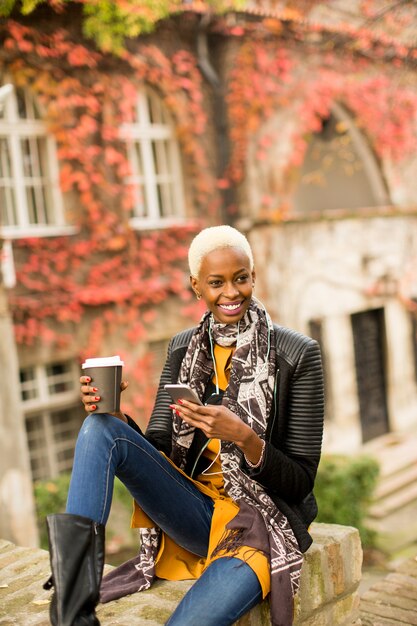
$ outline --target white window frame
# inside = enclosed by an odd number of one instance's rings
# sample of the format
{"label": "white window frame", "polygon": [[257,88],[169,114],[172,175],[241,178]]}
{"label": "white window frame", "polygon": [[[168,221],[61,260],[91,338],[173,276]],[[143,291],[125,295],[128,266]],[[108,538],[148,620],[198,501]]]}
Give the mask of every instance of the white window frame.
{"label": "white window frame", "polygon": [[[15,91],[6,98],[3,109],[3,114],[0,118],[0,138],[6,141],[8,145],[10,164],[9,188],[14,198],[17,224],[1,224],[2,235],[11,238],[17,238],[29,236],[56,236],[62,234],[72,234],[76,230],[67,226],[65,222],[63,202],[59,184],[59,173],[56,142],[50,134],[44,121],[36,118],[34,111],[38,108],[32,96],[27,90],[23,90],[29,117],[24,119],[19,117],[17,98]],[[48,211],[52,221],[48,224],[46,220],[37,224],[30,223],[26,188],[31,186],[31,182],[43,183],[46,187],[48,197],[46,201]],[[45,158],[46,166],[46,172],[41,172],[39,177],[33,176],[25,176],[22,142],[40,139],[45,143],[46,154]]]}
{"label": "white window frame", "polygon": [[[20,369],[22,370],[33,369],[34,373],[34,387],[36,387],[38,394],[35,398],[27,400],[22,400],[23,408],[25,412],[41,409],[45,407],[51,408],[60,407],[79,399],[79,389],[75,383],[79,378],[78,370],[75,363],[69,360],[56,360],[43,364],[30,365]],[[67,391],[54,394],[49,392],[49,385],[52,380],[59,378],[58,375],[53,378],[47,376],[47,367],[55,364],[62,364],[69,365],[68,373],[61,375],[64,380],[74,382],[74,388]],[[21,389],[25,389],[26,383],[21,383]]]}
{"label": "white window frame", "polygon": [[[63,471],[69,471],[69,464],[58,460],[58,452],[67,451],[74,448],[76,441],[55,441],[56,429],[52,422],[52,414],[57,411],[72,410],[76,411],[80,407],[80,427],[82,420],[82,411],[79,398],[79,387],[77,383],[79,379],[79,371],[74,361],[64,360],[57,360],[50,363],[31,365],[21,368],[22,370],[33,369],[34,377],[31,381],[21,383],[21,390],[32,387],[38,391],[36,397],[21,401],[25,423],[34,418],[39,419],[41,424],[40,430],[45,442],[43,448],[36,448],[31,444],[29,431],[27,433],[29,448],[29,454],[31,461],[43,456],[45,460],[45,465],[48,469],[48,478],[54,478]],[[73,387],[65,392],[50,393],[49,386],[52,382],[59,383],[60,378],[73,383]],[[48,376],[46,367],[60,363],[69,364],[69,370],[60,375]]]}
{"label": "white window frame", "polygon": [[[122,124],[120,132],[121,138],[126,142],[127,156],[132,169],[132,174],[126,180],[126,184],[133,186],[135,197],[133,216],[130,221],[133,228],[159,228],[186,221],[180,151],[173,123],[168,111],[160,98],[148,89],[138,93],[136,108],[137,121]],[[163,114],[164,122],[152,123],[150,108],[153,102]],[[154,151],[159,150],[159,159],[164,162],[165,172],[157,172],[154,155]],[[158,184],[169,188],[161,205],[158,195]],[[162,141],[167,142],[167,152],[156,143]],[[136,150],[139,150],[143,168],[141,173]],[[161,214],[164,207],[168,214]],[[143,200],[138,196],[143,193]]]}

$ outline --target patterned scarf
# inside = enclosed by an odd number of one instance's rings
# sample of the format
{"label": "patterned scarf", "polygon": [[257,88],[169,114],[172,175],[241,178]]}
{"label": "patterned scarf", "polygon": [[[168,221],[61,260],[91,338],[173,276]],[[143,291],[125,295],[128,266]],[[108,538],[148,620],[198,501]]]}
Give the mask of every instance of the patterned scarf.
{"label": "patterned scarf", "polygon": [[[247,312],[238,325],[215,324],[210,313],[204,315],[190,342],[180,370],[179,382],[188,383],[202,399],[207,384],[213,375],[212,341],[224,345],[237,345],[233,355],[229,386],[223,397],[222,403],[235,413],[261,437],[265,438],[267,423],[273,404],[276,366],[276,354],[272,323],[266,311],[253,299]],[[227,526],[223,537],[212,556],[225,554],[230,557],[241,545],[260,550],[269,555],[271,578],[271,626],[290,626],[293,620],[293,597],[298,590],[302,558],[296,539],[287,519],[277,508],[262,486],[241,470],[242,452],[233,442],[221,441],[220,454],[225,491],[239,506],[239,512]],[[159,535],[155,529],[141,528],[140,532],[141,546],[139,555],[114,570],[103,579],[100,598],[103,603],[127,594],[149,588],[155,576],[155,560],[158,549]],[[183,470],[195,430],[174,414],[172,460]]]}
{"label": "patterned scarf", "polygon": [[[272,322],[264,308],[254,298],[247,312],[238,325],[214,324],[211,314],[206,313],[191,341],[181,367],[179,382],[191,384],[201,399],[213,371],[211,340],[223,345],[237,345],[233,355],[229,386],[223,397],[222,403],[235,413],[261,437],[265,438],[267,423],[273,404],[276,367],[276,353]],[[241,546],[248,546],[265,551],[270,556],[271,576],[271,623],[275,626],[287,626],[293,622],[293,597],[298,589],[302,558],[296,539],[287,519],[277,508],[262,486],[241,470],[242,452],[233,442],[221,441],[220,457],[226,494],[239,504],[240,511],[228,526],[223,539],[214,551],[213,556],[223,552],[229,556]],[[179,467],[184,468],[188,451],[194,435],[194,429],[174,414],[173,421],[173,439],[172,458]],[[253,528],[257,529],[254,537]]]}

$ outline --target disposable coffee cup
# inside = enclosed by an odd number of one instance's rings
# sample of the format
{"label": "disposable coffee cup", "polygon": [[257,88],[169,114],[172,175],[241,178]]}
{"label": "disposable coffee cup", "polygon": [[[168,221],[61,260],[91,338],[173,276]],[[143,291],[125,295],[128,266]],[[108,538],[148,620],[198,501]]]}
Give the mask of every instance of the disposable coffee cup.
{"label": "disposable coffee cup", "polygon": [[120,387],[122,376],[122,368],[124,363],[117,354],[116,356],[86,359],[82,366],[84,376],[89,376],[91,380],[90,386],[97,387],[100,400],[96,403],[97,407],[96,413],[114,413],[120,411]]}

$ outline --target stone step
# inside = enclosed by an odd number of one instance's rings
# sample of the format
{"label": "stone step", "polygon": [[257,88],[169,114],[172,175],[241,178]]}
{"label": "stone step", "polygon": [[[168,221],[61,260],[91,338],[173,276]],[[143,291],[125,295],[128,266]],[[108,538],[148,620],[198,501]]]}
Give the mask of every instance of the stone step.
{"label": "stone step", "polygon": [[408,587],[401,583],[394,581],[389,581],[388,579],[382,583],[377,583],[372,587],[373,591],[378,592],[383,592],[388,594],[393,597],[397,597],[401,596],[405,601],[408,600],[411,608],[417,609],[417,602],[416,589],[410,586]]}
{"label": "stone step", "polygon": [[410,626],[417,626],[417,612],[413,610],[403,609],[397,606],[382,604],[382,600],[383,594],[378,596],[378,601],[365,601],[361,602],[361,621],[364,626],[391,626],[395,624],[400,624]]}
{"label": "stone step", "polygon": [[417,442],[416,433],[396,435],[392,434],[382,437],[380,441],[371,442],[371,446],[367,446],[367,453],[372,448],[372,455],[380,462],[381,472],[373,501],[369,509],[367,525],[377,532],[376,543],[378,548],[388,555],[403,549],[417,542]]}
{"label": "stone step", "polygon": [[376,501],[370,506],[369,513],[370,517],[377,518],[381,518],[386,516],[393,512],[395,512],[400,508],[405,506],[415,501],[417,502],[417,480],[416,482],[407,484],[402,488],[394,492],[383,498]]}
{"label": "stone step", "polygon": [[368,443],[364,447],[364,453],[368,454],[377,460],[380,466],[380,473],[373,500],[369,509],[367,522],[369,527],[377,532],[376,544],[385,554],[392,554],[417,541],[417,432],[409,433],[390,433]]}
{"label": "stone step", "polygon": [[381,478],[374,495],[374,499],[377,500],[384,498],[413,483],[417,482],[417,459],[412,465],[407,467],[401,471],[391,475]]}
{"label": "stone step", "polygon": [[363,594],[360,603],[360,619],[358,623],[364,626],[417,626],[417,557],[406,561],[397,568],[395,573],[390,574],[384,579],[379,581]]}
{"label": "stone step", "polygon": [[377,532],[376,541],[376,545],[380,550],[388,555],[393,555],[398,551],[406,549],[409,546],[413,546],[417,544],[417,499],[381,517],[374,517],[368,516],[367,521],[367,526]]}
{"label": "stone step", "polygon": [[401,433],[397,432],[384,435],[366,443],[363,446],[363,453],[368,453],[377,459],[380,465],[382,477],[391,475],[417,463],[417,431]]}
{"label": "stone step", "polygon": [[417,463],[417,432],[410,433],[390,433],[365,444],[362,451],[371,455],[377,460],[380,466],[380,477],[381,481],[385,478],[407,469],[411,467],[415,467]]}

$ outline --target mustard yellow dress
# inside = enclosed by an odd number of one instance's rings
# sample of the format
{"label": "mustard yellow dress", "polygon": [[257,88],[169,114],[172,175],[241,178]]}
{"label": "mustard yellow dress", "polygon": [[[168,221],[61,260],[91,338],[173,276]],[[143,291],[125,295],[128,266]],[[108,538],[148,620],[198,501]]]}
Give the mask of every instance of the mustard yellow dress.
{"label": "mustard yellow dress", "polygon": [[[209,540],[208,556],[204,558],[198,557],[180,546],[164,533],[161,533],[161,542],[156,561],[155,573],[158,578],[169,580],[197,579],[214,560],[228,555],[223,553],[212,558],[210,556],[222,537],[227,523],[235,517],[239,510],[238,505],[225,493],[219,453],[220,449],[220,440],[211,438],[203,454],[210,462],[211,466],[195,479],[191,479],[178,468],[177,469],[203,493],[211,497],[215,501]],[[262,588],[263,598],[270,592],[270,570],[268,558],[261,552],[242,545],[234,556],[246,562],[256,574]],[[227,388],[229,378],[233,348],[220,347],[216,344],[214,350],[219,388],[223,390]],[[135,502],[131,524],[133,528],[144,527],[152,527],[154,524]]]}

